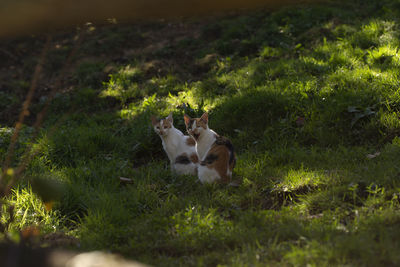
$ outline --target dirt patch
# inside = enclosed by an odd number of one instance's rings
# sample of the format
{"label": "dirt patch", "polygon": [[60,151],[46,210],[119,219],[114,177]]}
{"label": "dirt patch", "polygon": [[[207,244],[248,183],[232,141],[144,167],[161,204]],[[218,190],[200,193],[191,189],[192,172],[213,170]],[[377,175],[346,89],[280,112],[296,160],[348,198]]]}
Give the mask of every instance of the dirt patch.
{"label": "dirt patch", "polygon": [[40,242],[42,246],[43,246],[55,248],[61,247],[59,248],[74,248],[79,247],[80,244],[79,239],[76,238],[68,235],[62,232],[55,232],[53,233],[47,234],[41,237]]}

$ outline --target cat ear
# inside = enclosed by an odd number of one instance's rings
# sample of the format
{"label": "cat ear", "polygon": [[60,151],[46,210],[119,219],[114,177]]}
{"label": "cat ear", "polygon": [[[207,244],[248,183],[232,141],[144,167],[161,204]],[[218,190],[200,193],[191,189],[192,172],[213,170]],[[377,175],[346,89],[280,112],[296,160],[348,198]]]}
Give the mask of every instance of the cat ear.
{"label": "cat ear", "polygon": [[207,125],[208,121],[208,114],[206,111],[201,117],[200,119],[203,120]]}
{"label": "cat ear", "polygon": [[184,119],[186,126],[188,125],[191,119],[188,115],[184,114]]}
{"label": "cat ear", "polygon": [[171,112],[166,119],[172,124],[173,124],[173,113]]}
{"label": "cat ear", "polygon": [[157,118],[153,115],[151,117],[151,121],[154,127],[158,122],[159,122]]}

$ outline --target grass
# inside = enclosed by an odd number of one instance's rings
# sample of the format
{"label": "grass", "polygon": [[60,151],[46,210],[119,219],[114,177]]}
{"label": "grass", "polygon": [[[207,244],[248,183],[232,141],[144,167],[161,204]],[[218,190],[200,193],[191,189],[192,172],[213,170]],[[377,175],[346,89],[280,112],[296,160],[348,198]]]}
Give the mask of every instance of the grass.
{"label": "grass", "polygon": [[[9,237],[18,243],[18,233],[31,225],[40,229],[40,237],[59,232],[78,240],[73,249],[110,251],[156,266],[254,266],[277,265],[287,266],[398,265],[400,208],[399,175],[400,142],[399,43],[399,6],[397,2],[368,0],[311,5],[199,20],[131,25],[112,24],[99,27],[92,25],[72,61],[72,68],[52,102],[47,118],[36,139],[31,141],[33,116],[42,109],[48,95],[46,90],[40,89],[18,141],[12,167],[16,169],[25,148],[32,143],[39,152],[31,161],[21,180],[2,204],[1,222],[6,226],[0,238]],[[233,175],[243,183],[237,188],[214,185],[201,185],[194,176],[171,175],[161,142],[151,128],[150,115],[165,116],[173,111],[176,127],[183,130],[183,113],[198,117],[204,111],[210,112],[210,128],[232,140],[239,158]],[[29,78],[44,38],[38,36],[32,44],[33,52],[26,48],[31,39],[11,40],[3,44],[12,52],[27,59],[13,65],[21,71],[16,77],[0,83],[6,90],[0,93],[1,118],[0,155],[4,161],[13,130],[15,115],[9,107],[21,104]],[[59,73],[75,42],[75,32],[54,35],[43,76],[52,82]],[[119,177],[133,178],[133,184],[120,184]],[[6,209],[14,206],[14,220]]]}

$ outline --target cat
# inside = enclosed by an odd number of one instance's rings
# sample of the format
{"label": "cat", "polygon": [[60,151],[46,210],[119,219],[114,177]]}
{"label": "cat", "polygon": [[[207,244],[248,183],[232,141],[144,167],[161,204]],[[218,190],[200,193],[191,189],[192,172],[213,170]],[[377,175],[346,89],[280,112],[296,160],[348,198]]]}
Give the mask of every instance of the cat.
{"label": "cat", "polygon": [[227,183],[231,182],[233,169],[236,163],[236,157],[232,143],[226,138],[219,135],[208,127],[208,113],[206,112],[199,118],[191,118],[185,114],[184,119],[187,131],[196,141],[196,150],[199,158],[198,175],[199,180],[203,183],[212,183],[218,181],[223,183]]}
{"label": "cat", "polygon": [[171,112],[169,116],[164,119],[158,119],[154,116],[151,117],[152,124],[155,131],[161,138],[163,147],[170,161],[171,167],[172,172],[181,175],[197,175],[198,160],[198,156],[196,152],[195,145],[195,141],[192,137],[184,135],[181,131],[175,128],[173,124],[173,117]]}

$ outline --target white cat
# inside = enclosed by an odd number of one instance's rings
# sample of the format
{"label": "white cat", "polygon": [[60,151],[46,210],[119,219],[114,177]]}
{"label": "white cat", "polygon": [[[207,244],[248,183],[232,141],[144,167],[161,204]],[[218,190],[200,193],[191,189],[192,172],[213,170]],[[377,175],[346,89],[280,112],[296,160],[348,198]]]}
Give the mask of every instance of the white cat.
{"label": "white cat", "polygon": [[195,145],[195,141],[192,137],[184,135],[180,130],[176,129],[173,125],[173,120],[172,113],[170,113],[169,116],[164,119],[159,120],[154,116],[151,117],[152,124],[156,133],[161,137],[162,143],[164,149],[170,161],[171,165],[171,170],[175,173],[179,175],[184,175],[188,174],[193,175],[197,175],[198,160],[198,156],[196,152]]}
{"label": "white cat", "polygon": [[188,133],[196,140],[196,148],[199,158],[198,174],[199,180],[203,183],[211,183],[217,181],[225,183],[231,182],[232,176],[232,172],[236,162],[236,159],[233,146],[230,140],[219,135],[208,127],[208,113],[204,113],[200,118],[193,118],[193,119],[186,115],[183,115]]}

